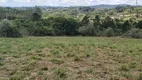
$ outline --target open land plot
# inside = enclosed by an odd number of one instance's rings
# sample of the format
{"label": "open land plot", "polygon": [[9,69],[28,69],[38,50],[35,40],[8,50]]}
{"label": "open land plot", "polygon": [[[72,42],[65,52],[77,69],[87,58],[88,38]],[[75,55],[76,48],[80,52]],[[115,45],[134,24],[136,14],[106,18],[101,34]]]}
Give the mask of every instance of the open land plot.
{"label": "open land plot", "polygon": [[26,37],[24,38],[0,38],[0,80],[142,80],[142,39],[110,38],[85,37]]}

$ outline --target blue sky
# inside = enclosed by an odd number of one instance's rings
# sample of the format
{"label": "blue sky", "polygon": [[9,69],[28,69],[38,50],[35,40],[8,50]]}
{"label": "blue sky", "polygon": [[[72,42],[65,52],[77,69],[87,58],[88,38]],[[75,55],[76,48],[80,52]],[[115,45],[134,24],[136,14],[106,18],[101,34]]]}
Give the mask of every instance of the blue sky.
{"label": "blue sky", "polygon": [[[46,6],[44,5],[49,6],[81,6],[79,5],[86,6],[92,5],[105,4],[129,4],[134,5],[136,4],[136,0],[0,0],[0,6],[13,6],[11,7],[18,6],[36,6],[34,5],[42,6]],[[138,0],[140,6],[141,4],[142,6],[142,0]]]}

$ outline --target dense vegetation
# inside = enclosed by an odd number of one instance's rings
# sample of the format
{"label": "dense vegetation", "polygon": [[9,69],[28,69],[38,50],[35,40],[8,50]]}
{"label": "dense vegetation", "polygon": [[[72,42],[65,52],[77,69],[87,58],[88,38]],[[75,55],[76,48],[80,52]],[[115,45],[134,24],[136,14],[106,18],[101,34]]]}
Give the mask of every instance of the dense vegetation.
{"label": "dense vegetation", "polygon": [[33,7],[25,8],[10,8],[8,7],[4,8],[0,7],[0,36],[3,37],[13,37],[32,36],[76,36],[80,35],[85,36],[104,36],[111,37],[118,36],[129,37],[138,38],[142,38],[142,11],[142,7],[140,6],[135,7],[131,6],[127,6],[121,7],[122,6],[118,6],[115,8],[108,9],[104,8],[82,7],[56,7],[37,7],[31,8]]}

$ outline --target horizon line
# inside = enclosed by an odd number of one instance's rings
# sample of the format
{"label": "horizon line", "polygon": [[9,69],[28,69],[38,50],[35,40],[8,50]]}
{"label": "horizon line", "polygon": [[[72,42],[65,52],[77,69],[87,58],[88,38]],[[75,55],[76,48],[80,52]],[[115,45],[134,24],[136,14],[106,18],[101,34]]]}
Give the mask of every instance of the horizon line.
{"label": "horizon line", "polygon": [[117,6],[121,5],[132,6],[142,6],[142,5],[138,5],[126,4],[98,4],[96,5],[77,5],[73,6],[75,5],[69,6],[61,6],[63,5],[58,6],[54,5],[55,6],[51,5],[40,5],[28,6],[1,6],[0,4],[0,7],[33,7],[37,6],[42,7],[84,7],[97,6],[104,5],[115,6],[119,5]]}

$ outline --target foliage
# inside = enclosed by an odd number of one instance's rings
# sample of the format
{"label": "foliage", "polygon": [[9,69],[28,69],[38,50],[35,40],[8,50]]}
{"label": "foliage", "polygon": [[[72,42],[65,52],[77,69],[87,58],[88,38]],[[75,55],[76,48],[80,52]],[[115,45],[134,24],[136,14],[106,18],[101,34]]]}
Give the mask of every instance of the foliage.
{"label": "foliage", "polygon": [[41,20],[42,14],[42,10],[38,7],[36,6],[33,11],[33,12],[31,16],[31,20],[33,21],[37,21]]}
{"label": "foliage", "polygon": [[16,30],[15,26],[14,28],[12,22],[8,20],[3,20],[0,24],[0,36],[3,37],[21,37],[22,36],[18,30],[17,28]]}
{"label": "foliage", "polygon": [[125,21],[122,27],[123,32],[125,32],[131,29],[132,27],[132,26],[131,22],[127,20],[128,21]]}
{"label": "foliage", "polygon": [[113,28],[107,28],[104,32],[104,36],[111,37],[115,36],[115,32]]}
{"label": "foliage", "polygon": [[33,13],[32,16],[32,18],[30,18],[34,21],[37,21],[41,19],[41,15],[37,13]]}
{"label": "foliage", "polygon": [[142,38],[142,30],[140,29],[134,28],[130,30],[123,35],[123,37],[136,38]]}
{"label": "foliage", "polygon": [[142,29],[142,21],[139,21],[137,25],[135,26],[138,28]]}
{"label": "foliage", "polygon": [[89,25],[89,20],[90,22],[89,17],[90,16],[85,15],[81,22],[81,25],[85,25],[85,27],[88,23]]}
{"label": "foliage", "polygon": [[[11,29],[9,29],[13,32],[7,31],[7,34],[3,31],[1,31],[1,35],[6,35],[12,36],[9,34],[18,34],[15,36],[21,36],[19,35],[26,36],[76,36],[80,35],[87,36],[106,36],[110,37],[113,36],[115,37],[124,35],[127,32],[134,31],[130,29],[136,28],[141,29],[142,20],[141,19],[141,13],[142,11],[140,6],[136,7],[132,6],[118,6],[115,8],[109,8],[111,9],[105,8],[98,9],[97,7],[95,10],[95,6],[91,7],[69,7],[65,8],[55,7],[40,7],[37,6],[33,7],[28,7],[14,8],[4,7],[0,7],[0,16],[1,24],[4,19],[8,19],[12,25]],[[132,35],[136,35],[135,36],[141,35],[141,32],[137,31],[140,33],[132,32],[130,33],[136,33]],[[7,27],[2,27],[5,28]],[[136,13],[137,11],[137,15]]]}
{"label": "foliage", "polygon": [[70,18],[58,17],[51,17],[46,20],[48,24],[48,26],[52,26],[53,28],[53,30],[55,34],[53,35],[67,35],[71,36],[72,34],[72,36],[77,34],[77,32],[78,22],[74,19]]}
{"label": "foliage", "polygon": [[24,9],[18,9],[7,7],[0,7],[0,20],[6,19],[10,20],[21,19],[30,19],[29,15],[30,16],[31,16],[32,10],[32,8]]}
{"label": "foliage", "polygon": [[89,22],[91,23],[89,23],[86,25],[79,27],[78,32],[82,34],[80,35],[87,36],[95,36],[96,34],[95,35],[95,30],[93,24],[94,23]]}
{"label": "foliage", "polygon": [[114,19],[113,19],[109,16],[107,16],[103,22],[102,24],[104,25],[101,25],[105,28],[116,28],[116,25]]}

